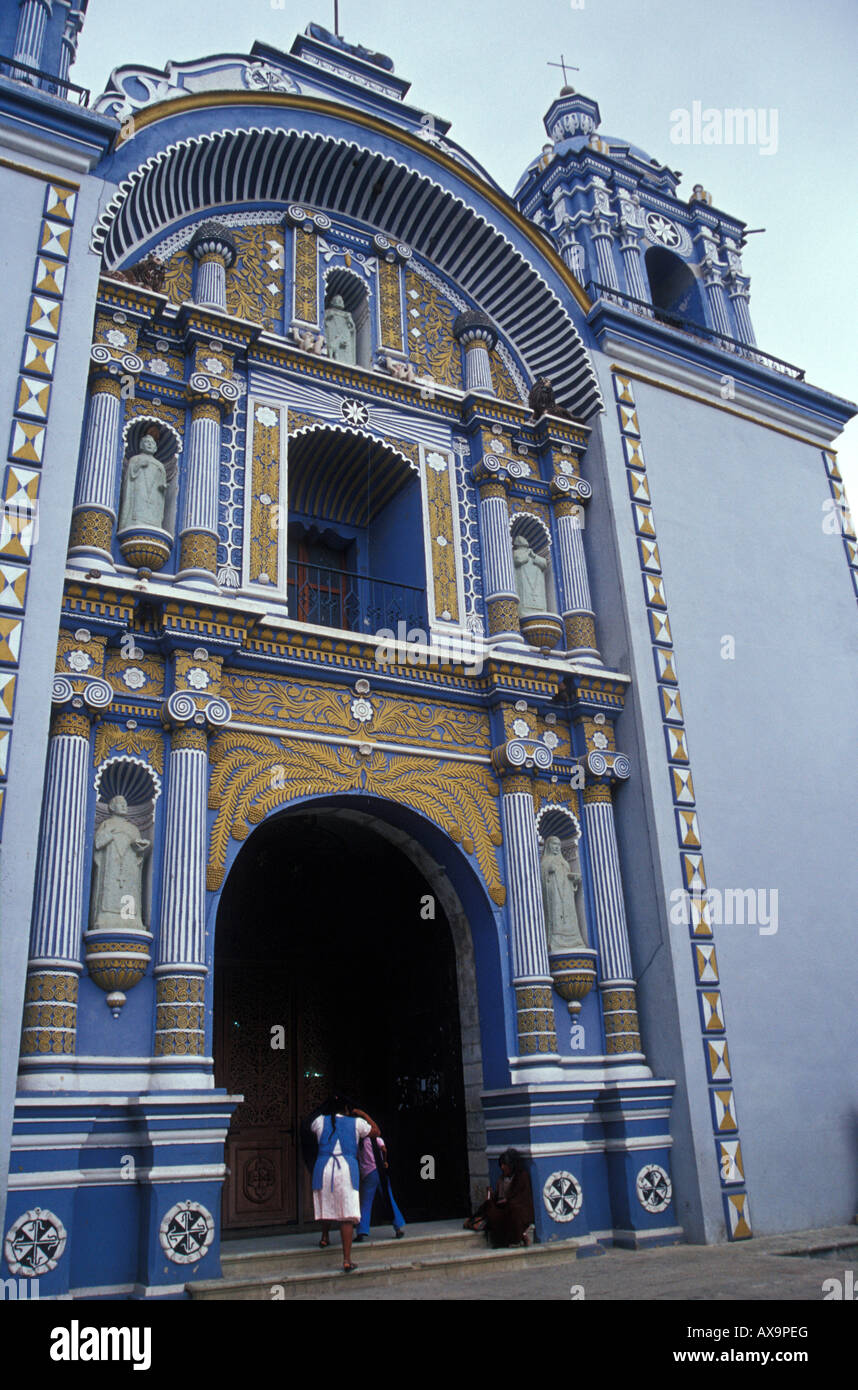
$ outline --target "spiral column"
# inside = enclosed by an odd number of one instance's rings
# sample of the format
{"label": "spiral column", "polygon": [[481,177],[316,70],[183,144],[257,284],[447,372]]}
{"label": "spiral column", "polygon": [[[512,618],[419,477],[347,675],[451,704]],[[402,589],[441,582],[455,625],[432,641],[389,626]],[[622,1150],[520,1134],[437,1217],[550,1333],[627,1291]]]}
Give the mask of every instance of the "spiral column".
{"label": "spiral column", "polygon": [[162,720],[172,733],[165,824],[165,847],[159,945],[155,971],[156,987],[155,1056],[203,1055],[204,1047],[205,978],[205,872],[207,837],[206,815],[208,775],[207,739],[210,730],[230,722],[231,707],[219,697],[201,704],[190,694],[175,691],[162,707]]}
{"label": "spiral column", "polygon": [[492,764],[501,782],[501,806],[504,844],[506,848],[508,908],[511,934],[512,976],[516,999],[516,1020],[519,1054],[523,1057],[558,1055],[550,966],[548,959],[533,790],[533,778],[537,770],[544,773],[552,766],[552,751],[536,740],[514,739],[492,751]]}
{"label": "spiral column", "polygon": [[52,693],[53,704],[44,795],[21,1044],[22,1057],[75,1053],[78,982],[82,972],[81,953],[86,846],[86,809],[88,785],[91,718],[113,700],[113,690],[105,680],[74,681],[57,676]]}

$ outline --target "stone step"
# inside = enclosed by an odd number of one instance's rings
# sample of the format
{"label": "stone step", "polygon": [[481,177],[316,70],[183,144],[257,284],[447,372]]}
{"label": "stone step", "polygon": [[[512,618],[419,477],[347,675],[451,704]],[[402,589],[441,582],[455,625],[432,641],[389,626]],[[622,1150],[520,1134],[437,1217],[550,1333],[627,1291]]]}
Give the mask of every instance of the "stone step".
{"label": "stone step", "polygon": [[[571,1240],[522,1248],[489,1250],[478,1236],[472,1236],[473,1246],[463,1249],[456,1241],[438,1251],[429,1249],[424,1239],[379,1242],[377,1246],[363,1245],[355,1247],[353,1257],[359,1267],[348,1277],[342,1272],[342,1249],[316,1250],[320,1261],[327,1263],[327,1268],[307,1269],[290,1257],[294,1251],[285,1251],[275,1272],[235,1275],[236,1256],[227,1256],[221,1263],[229,1268],[222,1279],[195,1282],[185,1286],[192,1299],[255,1301],[300,1297],[319,1298],[335,1292],[348,1279],[350,1288],[395,1285],[408,1278],[439,1276],[449,1279],[465,1278],[476,1272],[509,1271],[519,1265],[536,1262],[541,1266],[575,1262],[579,1243]],[[371,1250],[377,1258],[369,1259]]]}
{"label": "stone step", "polygon": [[[228,1279],[265,1278],[281,1274],[314,1273],[329,1267],[340,1270],[342,1263],[342,1249],[338,1229],[331,1232],[331,1244],[325,1251],[318,1247],[319,1232],[301,1237],[288,1237],[264,1250],[246,1250],[230,1253],[228,1245],[222,1248],[221,1263],[223,1277]],[[487,1249],[484,1236],[463,1230],[458,1222],[451,1230],[446,1223],[438,1223],[438,1229],[425,1228],[415,1235],[407,1232],[400,1240],[388,1235],[372,1235],[370,1240],[353,1246],[353,1258],[359,1266],[373,1266],[383,1263],[407,1262],[435,1255],[453,1256]]]}

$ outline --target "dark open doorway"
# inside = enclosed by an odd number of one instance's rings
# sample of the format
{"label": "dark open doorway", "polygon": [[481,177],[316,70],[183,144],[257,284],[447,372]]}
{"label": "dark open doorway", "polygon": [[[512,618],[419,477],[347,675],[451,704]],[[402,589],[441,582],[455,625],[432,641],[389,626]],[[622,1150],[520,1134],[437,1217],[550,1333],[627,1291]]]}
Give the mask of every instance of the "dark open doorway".
{"label": "dark open doorway", "polygon": [[[300,1229],[312,1221],[312,1195],[299,1150],[299,1122],[337,1086],[378,1121],[389,1149],[394,1190],[407,1222],[454,1218],[467,1210],[469,1186],[455,951],[448,922],[424,877],[403,853],[371,829],[323,811],[313,814],[289,813],[259,827],[241,851],[227,881],[218,911],[215,962],[215,1084],[246,1097],[235,1113],[227,1142],[223,1230]],[[426,898],[434,900],[434,920],[427,915]]]}

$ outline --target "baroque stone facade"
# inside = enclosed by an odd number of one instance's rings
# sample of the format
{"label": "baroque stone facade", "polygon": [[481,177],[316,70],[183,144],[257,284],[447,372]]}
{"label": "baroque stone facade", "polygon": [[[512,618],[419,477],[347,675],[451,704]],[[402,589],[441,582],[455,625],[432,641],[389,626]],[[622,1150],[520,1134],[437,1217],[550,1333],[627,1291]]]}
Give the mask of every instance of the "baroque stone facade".
{"label": "baroque stone facade", "polygon": [[[183,1279],[218,1275],[221,1184],[231,1225],[269,1220],[293,1154],[261,1124],[246,1138],[252,1100],[227,1100],[230,1052],[222,1040],[226,987],[219,947],[239,913],[229,896],[252,852],[298,858],[291,832],[359,826],[417,866],[452,939],[465,1184],[475,1194],[492,1159],[513,1141],[526,1157],[537,1201],[537,1238],[644,1244],[683,1237],[747,1239],[753,1231],[722,991],[706,904],[700,830],[647,457],[667,425],[646,418],[660,347],[646,372],[612,360],[571,251],[578,198],[552,242],[539,228],[562,171],[544,160],[528,170],[517,194],[523,217],[439,143],[418,139],[419,116],[392,70],[308,31],[285,57],[258,44],[248,60],[212,59],[211,92],[179,65],[165,100],[123,68],[87,117],[93,174],[110,194],[80,222],[75,181],[47,180],[26,276],[35,276],[4,496],[2,664],[9,737],[32,538],[54,376],[81,443],[74,490],[62,498],[70,569],[43,573],[37,630],[56,643],[56,669],[30,733],[45,766],[30,941],[14,961],[20,1042],[17,1156],[6,1221],[14,1247],[37,1202],[63,1240],[40,1268],[56,1293],[71,1292],[68,1249],[110,1245],[104,1272],[87,1285],[167,1294],[192,1229]],[[106,1234],[120,1191],[101,1173],[103,1227],[78,1215],[75,1182],[44,1190],[24,1139],[25,1122],[104,1124],[106,1095],[133,1097],[173,1176],[136,1194],[161,1242],[145,1253]],[[88,378],[61,378],[64,275],[79,239],[101,258],[87,301]],[[673,881],[660,859],[665,824],[676,827],[680,887],[689,895],[692,960],[665,959],[650,939]],[[325,959],[324,926],[290,918],[287,902],[253,925],[273,972],[283,932],[316,955],[318,981],[351,961]],[[563,871],[564,908],[578,935],[551,953],[541,868],[546,840]],[[618,290],[611,213],[595,175],[586,227],[603,283]],[[559,156],[575,121],[596,104],[565,94],[546,117]],[[685,1217],[677,1218],[671,1116],[675,1075],[682,1083],[677,1123]],[[190,172],[205,148],[208,215],[195,217]],[[308,1003],[293,1033],[302,1056],[322,1049]],[[647,290],[627,226],[618,248],[633,289]],[[745,280],[735,271],[731,304],[748,343]],[[747,391],[768,389],[772,368],[749,355]],[[464,260],[442,250],[458,218],[471,241]],[[286,111],[293,157],[286,184],[276,182]],[[385,198],[368,221],[362,190],[385,174]],[[350,343],[347,361],[327,350],[326,320]],[[187,1131],[169,1140],[169,1101],[179,1098]],[[515,549],[540,579],[524,602]],[[102,852],[98,831],[110,814],[119,849]],[[393,110],[382,118],[365,93],[380,86]],[[123,910],[98,915],[107,879]],[[705,302],[732,328],[710,276]],[[670,328],[692,366],[700,349]],[[670,1023],[658,1022],[659,1000],[671,994]],[[135,1141],[112,1126],[116,1155]],[[492,221],[472,211],[474,182]],[[843,408],[828,402],[830,437]],[[324,97],[321,125],[304,117]],[[357,146],[360,177],[345,172]]]}

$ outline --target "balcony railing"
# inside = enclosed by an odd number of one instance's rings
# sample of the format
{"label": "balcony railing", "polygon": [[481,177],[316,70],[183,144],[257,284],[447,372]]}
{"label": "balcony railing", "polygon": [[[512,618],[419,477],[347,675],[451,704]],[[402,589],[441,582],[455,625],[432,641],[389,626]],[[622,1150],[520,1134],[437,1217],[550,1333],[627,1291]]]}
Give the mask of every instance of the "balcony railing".
{"label": "balcony railing", "polygon": [[640,316],[645,317],[680,331],[702,342],[711,343],[722,350],[797,380],[804,380],[805,374],[803,370],[751,345],[721,334],[716,331],[676,315],[599,283],[590,281],[585,290],[592,300],[603,299]]}
{"label": "balcony railing", "polygon": [[90,99],[90,91],[54,74],[48,73],[19,61],[4,57],[0,59],[0,74],[22,83],[70,101],[75,99],[79,106],[88,107]]}
{"label": "balcony railing", "polygon": [[405,623],[407,631],[417,629],[427,632],[428,628],[425,591],[409,586],[299,561],[290,561],[288,565],[288,611],[291,616],[301,621],[328,628],[371,634],[387,630],[399,637],[399,623]]}

